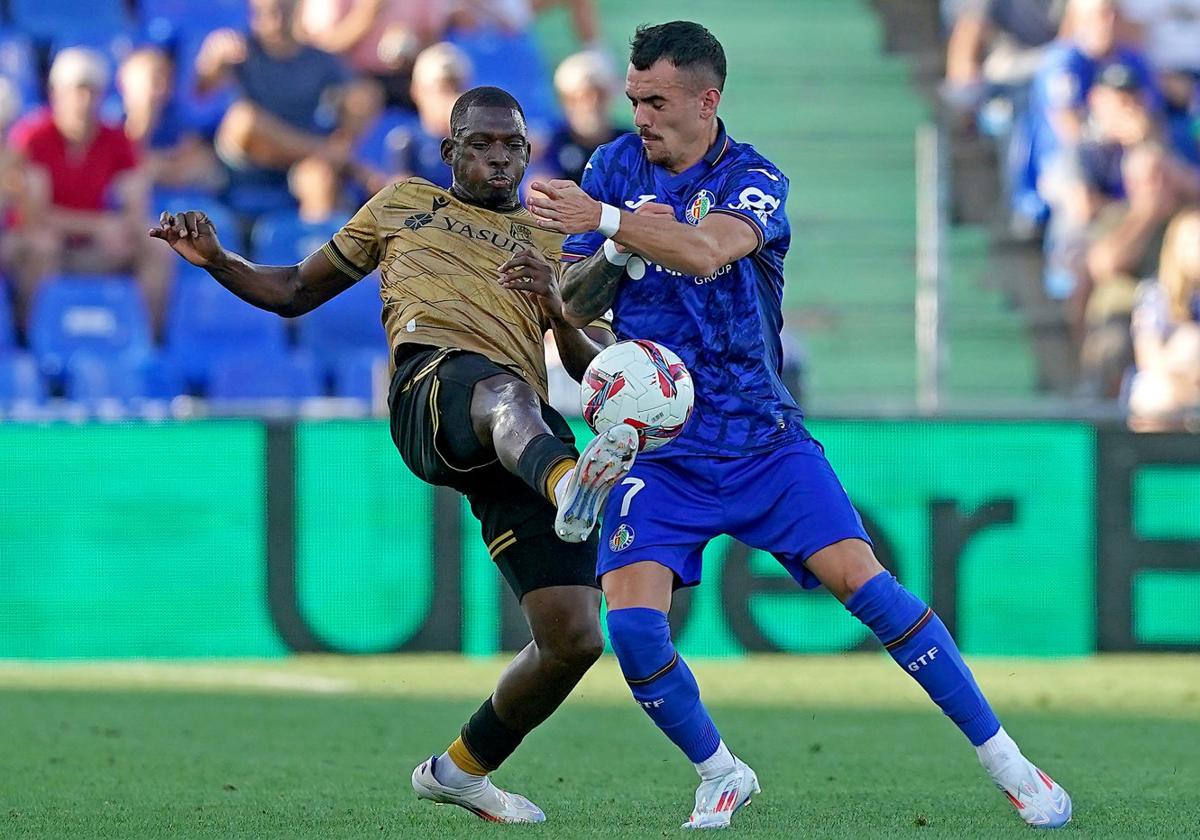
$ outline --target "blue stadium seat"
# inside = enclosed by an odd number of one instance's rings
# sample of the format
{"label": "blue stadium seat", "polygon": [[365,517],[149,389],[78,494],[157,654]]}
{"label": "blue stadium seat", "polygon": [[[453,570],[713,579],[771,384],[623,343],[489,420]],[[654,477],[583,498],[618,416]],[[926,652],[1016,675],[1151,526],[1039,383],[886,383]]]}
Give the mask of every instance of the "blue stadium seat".
{"label": "blue stadium seat", "polygon": [[62,372],[71,356],[81,352],[102,355],[147,353],[152,345],[146,306],[139,290],[131,278],[120,276],[69,276],[51,280],[40,288],[33,303],[29,327],[29,344],[48,374],[56,376]]}
{"label": "blue stadium seat", "polygon": [[131,22],[126,15],[124,0],[65,0],[9,0],[10,19],[16,28],[29,34],[36,39],[48,41],[65,33],[114,33],[126,30]]}
{"label": "blue stadium seat", "polygon": [[139,5],[139,26],[142,36],[147,40],[162,45],[170,45],[185,37],[206,34],[213,30],[227,27],[245,31],[248,26],[248,5],[246,0],[208,0],[203,5],[203,10],[198,12],[196,0],[143,0]]}
{"label": "blue stadium seat", "polygon": [[298,263],[329,241],[345,222],[344,218],[337,218],[321,223],[310,223],[302,221],[294,211],[282,211],[263,216],[255,223],[251,236],[251,253],[257,263],[272,265],[289,265]]}
{"label": "blue stadium seat", "polygon": [[211,366],[221,357],[233,354],[250,354],[260,356],[276,356],[284,353],[286,333],[284,320],[275,315],[256,308],[239,299],[210,277],[187,274],[178,278],[168,316],[166,339],[168,357],[177,367],[190,387],[203,390],[208,380]]}
{"label": "blue stadium seat", "polygon": [[373,167],[385,173],[393,173],[399,169],[398,152],[404,137],[404,132],[419,125],[419,119],[414,112],[397,108],[387,108],[359,139],[356,146],[354,156],[357,161]]}
{"label": "blue stadium seat", "polygon": [[378,276],[372,274],[300,319],[298,327],[298,345],[314,355],[326,375],[331,375],[342,357],[365,351],[377,353],[386,351],[386,337],[382,326]]}
{"label": "blue stadium seat", "polygon": [[40,376],[36,362],[31,355],[23,353],[0,353],[0,409],[5,409],[16,403],[26,403],[39,404],[44,401],[46,394],[45,384]]}
{"label": "blue stadium seat", "polygon": [[177,372],[169,362],[157,355],[148,356],[142,355],[99,356],[90,354],[78,354],[68,362],[65,380],[65,394],[68,399],[84,403],[92,403],[107,399],[115,399],[127,402],[138,399],[168,400],[182,393],[182,382]]}
{"label": "blue stadium seat", "polygon": [[0,352],[12,349],[16,343],[16,323],[11,304],[9,289],[5,283],[0,282]]}
{"label": "blue stadium seat", "polygon": [[0,75],[10,80],[21,97],[21,113],[27,113],[43,101],[41,82],[39,77],[36,51],[32,41],[25,33],[6,31],[0,33]]}
{"label": "blue stadium seat", "polygon": [[154,203],[152,215],[156,218],[163,210],[174,213],[192,210],[204,212],[214,224],[222,245],[231,250],[241,252],[243,244],[242,229],[239,219],[232,210],[213,196],[192,190],[164,190],[155,190],[153,198]]}
{"label": "blue stadium seat", "polygon": [[374,396],[375,374],[378,365],[386,365],[386,354],[380,350],[360,350],[342,355],[335,364],[333,371],[334,395],[371,402]]}
{"label": "blue stadium seat", "polygon": [[244,401],[278,399],[297,400],[322,396],[323,391],[315,363],[308,354],[241,354],[226,355],[213,363],[207,396],[213,400]]}
{"label": "blue stadium seat", "polygon": [[508,91],[521,103],[531,130],[547,133],[559,117],[560,111],[551,81],[551,75],[533,31],[509,32],[497,25],[489,24],[470,29],[457,30],[450,33],[447,39],[463,50],[470,60],[473,70],[470,85],[495,85]]}

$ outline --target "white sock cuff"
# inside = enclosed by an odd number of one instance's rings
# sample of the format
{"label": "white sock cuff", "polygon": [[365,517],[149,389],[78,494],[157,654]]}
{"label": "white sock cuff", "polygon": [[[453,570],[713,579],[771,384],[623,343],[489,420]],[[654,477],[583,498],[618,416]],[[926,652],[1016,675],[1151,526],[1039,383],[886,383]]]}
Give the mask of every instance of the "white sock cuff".
{"label": "white sock cuff", "polygon": [[703,761],[693,764],[702,778],[710,778],[722,774],[732,768],[734,764],[734,757],[722,739],[713,755]]}
{"label": "white sock cuff", "polygon": [[979,758],[985,765],[992,761],[999,759],[1006,760],[1012,756],[1020,755],[1019,747],[1001,726],[998,732],[983,744],[976,747],[976,751]]}

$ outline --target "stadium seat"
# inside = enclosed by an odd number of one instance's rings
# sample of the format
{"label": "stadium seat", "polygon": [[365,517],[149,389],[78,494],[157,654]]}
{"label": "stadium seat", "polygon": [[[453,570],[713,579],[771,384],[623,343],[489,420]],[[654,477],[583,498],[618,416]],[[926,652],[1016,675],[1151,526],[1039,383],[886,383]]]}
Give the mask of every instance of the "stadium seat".
{"label": "stadium seat", "polygon": [[542,51],[532,31],[509,32],[498,25],[489,24],[472,28],[452,31],[447,39],[463,50],[470,60],[473,68],[471,85],[494,85],[510,92],[521,104],[530,128],[536,132],[547,132],[558,118],[560,111]]}
{"label": "stadium seat", "polygon": [[175,364],[190,387],[203,390],[208,380],[211,366],[221,357],[232,354],[281,355],[285,347],[285,322],[274,314],[258,309],[239,299],[208,276],[185,275],[179,276],[168,315],[166,341],[168,358]]}
{"label": "stadium seat", "polygon": [[346,219],[338,218],[322,223],[310,223],[302,221],[294,211],[282,211],[263,216],[255,223],[251,236],[251,254],[258,263],[272,265],[289,265],[300,262],[325,244],[339,229]]}
{"label": "stadium seat", "polygon": [[51,280],[40,288],[34,300],[29,325],[29,344],[45,371],[52,376],[60,375],[72,355],[83,353],[105,355],[148,352],[151,345],[150,327],[144,301],[139,289],[131,278],[119,276],[68,276]]}
{"label": "stadium seat", "polygon": [[372,274],[300,319],[298,327],[298,345],[313,354],[325,375],[332,375],[342,358],[366,351],[380,354],[386,346],[386,339],[381,320],[382,306],[379,293],[379,278]]}
{"label": "stadium seat", "polygon": [[17,403],[26,403],[39,404],[44,401],[46,394],[45,384],[40,376],[36,362],[30,354],[11,352],[13,353],[0,353],[0,411]]}
{"label": "stadium seat", "polygon": [[170,45],[185,37],[203,35],[213,30],[226,27],[243,30],[248,27],[248,10],[246,0],[206,0],[202,13],[197,13],[196,0],[144,0],[139,5],[139,27],[141,35],[147,40],[162,45]]}
{"label": "stadium seat", "polygon": [[87,0],[85,5],[78,0],[9,0],[10,19],[17,29],[27,33],[36,39],[48,41],[69,33],[89,34],[104,33],[114,34],[126,30],[131,22],[126,15],[124,0]]}
{"label": "stadium seat", "polygon": [[21,114],[30,111],[42,101],[41,81],[38,75],[36,50],[30,38],[22,32],[0,32],[0,76],[9,79],[15,87],[21,98]]}
{"label": "stadium seat", "polygon": [[419,125],[419,119],[414,112],[396,108],[387,108],[359,139],[356,146],[354,156],[357,161],[386,173],[392,173],[398,170],[398,146],[404,131]]}
{"label": "stadium seat", "polygon": [[182,383],[178,373],[169,362],[157,355],[137,355],[101,356],[90,354],[78,354],[67,363],[65,382],[65,394],[68,399],[84,403],[92,403],[107,399],[115,399],[127,402],[138,399],[170,399],[182,393]]}
{"label": "stadium seat", "polygon": [[16,343],[16,324],[12,309],[9,289],[5,283],[0,282],[0,353],[12,349]]}
{"label": "stadium seat", "polygon": [[233,251],[241,251],[243,243],[242,230],[240,221],[232,210],[213,196],[191,190],[163,190],[154,192],[154,218],[163,211],[178,213],[188,210],[195,210],[203,212],[209,217],[216,229],[222,244]]}
{"label": "stadium seat", "polygon": [[239,401],[271,400],[275,399],[298,400],[322,396],[323,392],[316,366],[311,357],[305,353],[283,354],[238,353],[224,356],[213,363],[207,396],[212,400]]}
{"label": "stadium seat", "polygon": [[378,349],[374,351],[361,350],[344,354],[338,359],[333,369],[334,396],[350,398],[371,402],[374,397],[376,371],[380,365],[386,365],[386,354]]}

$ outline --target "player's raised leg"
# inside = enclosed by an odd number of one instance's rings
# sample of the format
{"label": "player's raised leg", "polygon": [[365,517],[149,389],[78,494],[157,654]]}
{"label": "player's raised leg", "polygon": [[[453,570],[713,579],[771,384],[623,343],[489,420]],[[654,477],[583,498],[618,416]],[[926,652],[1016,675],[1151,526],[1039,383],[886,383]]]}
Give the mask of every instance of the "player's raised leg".
{"label": "player's raised leg", "polygon": [[429,416],[435,429],[427,433],[435,450],[422,455],[457,473],[451,478],[466,494],[494,559],[524,610],[534,639],[508,666],[492,695],[477,710],[445,752],[424,762],[413,774],[413,787],[422,798],[459,805],[486,819],[503,822],[543,822],[542,810],[524,797],[497,788],[488,777],[517,748],[524,736],[556,709],[603,650],[595,569],[596,540],[568,544],[554,536],[554,487],[575,464],[576,454],[567,422],[541,401],[531,386],[478,354],[460,353],[416,363],[420,384],[416,393],[406,392],[395,397],[397,438],[403,442]]}
{"label": "player's raised leg", "polygon": [[981,764],[998,788],[1008,797],[1022,818],[1030,825],[1050,828],[1061,827],[1071,819],[1071,801],[1065,790],[1026,758],[1009,735],[1004,730],[973,677],[948,630],[931,608],[901,585],[895,577],[878,563],[869,545],[859,539],[845,539],[819,550],[804,564],[860,621],[873,631],[895,661],[914,678],[975,747]]}
{"label": "player's raised leg", "polygon": [[529,385],[515,376],[501,375],[477,383],[471,405],[471,416],[475,433],[483,445],[493,449],[504,467],[520,478],[558,509],[555,532],[568,543],[585,541],[596,525],[609,491],[631,468],[637,452],[637,434],[630,426],[619,424],[591,441],[578,458],[571,448],[552,433],[542,417],[539,398]]}
{"label": "player's raised leg", "polygon": [[667,737],[693,762],[702,780],[696,793],[694,810],[683,827],[700,829],[728,827],[734,813],[760,791],[755,772],[728,750],[700,697],[699,687],[689,667],[673,646],[667,615],[671,602],[675,571],[655,562],[638,562],[606,572],[601,580],[608,606],[607,622],[612,647],[635,699]]}

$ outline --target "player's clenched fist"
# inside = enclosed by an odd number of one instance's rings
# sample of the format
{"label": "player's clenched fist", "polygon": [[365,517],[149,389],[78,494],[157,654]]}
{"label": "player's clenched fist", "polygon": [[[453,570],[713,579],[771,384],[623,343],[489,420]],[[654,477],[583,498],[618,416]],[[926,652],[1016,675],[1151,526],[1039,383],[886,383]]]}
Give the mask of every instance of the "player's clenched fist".
{"label": "player's clenched fist", "polygon": [[178,214],[172,214],[164,211],[160,216],[159,225],[147,231],[150,236],[164,241],[191,263],[199,267],[206,267],[221,254],[223,249],[218,240],[214,225],[202,211],[188,211]]}
{"label": "player's clenched fist", "polygon": [[579,234],[594,230],[601,224],[601,203],[592,198],[575,182],[559,179],[532,182],[528,206],[531,212],[536,216],[541,227],[565,234]]}
{"label": "player's clenched fist", "polygon": [[557,277],[553,267],[535,250],[528,248],[519,252],[498,268],[499,276],[497,282],[502,287],[528,293],[534,296],[546,315],[552,320],[561,320],[563,316],[561,296]]}

